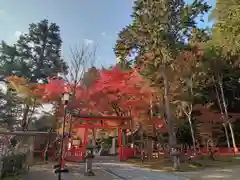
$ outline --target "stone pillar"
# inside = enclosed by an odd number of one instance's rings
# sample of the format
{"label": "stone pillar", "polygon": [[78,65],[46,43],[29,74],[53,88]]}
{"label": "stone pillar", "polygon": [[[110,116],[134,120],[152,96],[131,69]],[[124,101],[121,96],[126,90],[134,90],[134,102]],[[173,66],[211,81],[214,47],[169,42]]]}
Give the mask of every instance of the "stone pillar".
{"label": "stone pillar", "polygon": [[116,138],[114,137],[113,136],[112,141],[111,154],[114,155],[116,154]]}

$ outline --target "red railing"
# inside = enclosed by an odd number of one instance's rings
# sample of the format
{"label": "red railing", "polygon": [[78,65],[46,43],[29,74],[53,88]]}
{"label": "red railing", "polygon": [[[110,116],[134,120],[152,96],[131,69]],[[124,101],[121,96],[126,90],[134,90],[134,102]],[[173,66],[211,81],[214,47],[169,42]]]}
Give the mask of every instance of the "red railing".
{"label": "red railing", "polygon": [[[234,153],[234,149],[232,148],[228,149],[230,148],[224,147],[216,147],[218,148],[214,148],[214,149],[218,155],[232,155]],[[210,149],[206,148],[201,148],[199,149],[198,149],[196,153],[199,154],[206,155],[204,154],[209,154]],[[189,148],[183,148],[182,147],[181,152],[188,154],[194,154],[193,149]],[[165,153],[169,150],[167,149],[160,149],[162,150],[157,150],[161,153]]]}
{"label": "red railing", "polygon": [[84,160],[84,156],[85,148],[83,147],[74,147],[72,148],[66,152],[65,159],[66,161],[70,161],[75,162]]}
{"label": "red railing", "polygon": [[126,159],[134,157],[135,152],[134,154],[134,152],[137,150],[134,148],[128,147],[122,146],[124,147],[120,147],[118,151],[119,151],[119,159],[121,160],[122,159]]}

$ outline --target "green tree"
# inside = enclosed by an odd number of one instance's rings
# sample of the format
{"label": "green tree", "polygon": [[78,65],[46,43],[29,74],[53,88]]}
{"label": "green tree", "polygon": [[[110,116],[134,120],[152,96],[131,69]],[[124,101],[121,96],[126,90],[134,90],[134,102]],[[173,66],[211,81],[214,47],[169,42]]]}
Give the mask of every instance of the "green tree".
{"label": "green tree", "polygon": [[175,94],[173,102],[177,105],[177,115],[181,117],[183,116],[187,118],[189,125],[190,132],[192,139],[192,143],[194,152],[196,152],[196,133],[194,130],[193,123],[192,119],[194,118],[193,112],[196,101],[201,95],[201,91],[197,88],[200,86],[204,86],[204,82],[202,85],[202,80],[201,76],[202,72],[201,65],[203,58],[204,51],[203,48],[204,46],[211,38],[210,34],[208,29],[191,28],[193,29],[189,37],[189,43],[185,51],[181,51],[181,52],[174,63],[175,83],[177,88],[174,93]]}
{"label": "green tree", "polygon": [[[30,83],[39,81],[46,82],[48,77],[56,76],[60,72],[67,73],[68,68],[66,63],[61,57],[61,49],[62,41],[60,37],[60,32],[59,27],[54,23],[49,23],[48,20],[42,20],[41,22],[35,23],[30,24],[28,33],[21,35],[19,39],[16,44],[12,46],[8,45],[4,42],[1,43],[0,50],[0,80],[6,82],[6,78],[9,76],[14,76],[14,75],[26,78]],[[26,104],[23,110],[23,116],[22,123],[25,127],[27,120],[30,106]]]}
{"label": "green tree", "polygon": [[[60,37],[60,31],[59,27],[54,23],[49,23],[48,20],[43,20],[38,23],[34,23],[30,24],[29,28],[29,32],[23,35],[21,35],[16,45],[18,54],[19,68],[19,72],[21,72],[20,76],[24,77],[30,82],[28,83],[43,81],[41,82],[46,82],[48,77],[57,76],[58,73],[67,73],[67,68],[68,68],[66,64],[61,57],[61,49],[62,41]],[[26,118],[29,111],[29,105],[26,105],[26,108],[24,110],[23,122],[22,124],[27,126],[26,122],[27,120]]]}
{"label": "green tree", "polygon": [[7,42],[2,41],[0,45],[0,81],[4,82],[8,81],[5,79],[9,76],[15,75],[19,75],[19,69],[18,64],[19,66],[18,59],[18,54],[17,50],[16,45],[11,46],[6,43]]}
{"label": "green tree", "polygon": [[201,59],[201,52],[192,50],[193,51],[186,51],[181,53],[177,58],[175,64],[174,62],[176,77],[175,83],[177,87],[174,98],[176,100],[172,101],[177,105],[177,115],[186,117],[188,121],[192,139],[193,149],[195,153],[196,151],[196,144],[195,133],[193,127],[192,116],[193,118],[193,112],[194,100],[198,93],[196,90],[196,86],[200,70],[199,66]]}
{"label": "green tree", "polygon": [[[135,0],[132,15],[133,20],[132,24],[128,25],[119,33],[119,37],[116,43],[115,52],[118,58],[126,65],[127,60],[133,61],[133,64],[137,65],[141,70],[142,74],[151,80],[154,86],[161,88],[163,84],[164,90],[164,101],[167,120],[169,139],[169,145],[173,151],[176,144],[176,136],[174,128],[174,120],[169,97],[169,84],[171,80],[172,64],[179,52],[184,46],[185,39],[189,37],[192,28],[196,26],[196,17],[208,11],[210,7],[201,0],[196,0],[190,5],[185,4],[183,0],[177,1],[171,1],[165,0],[161,1],[155,0],[148,1],[140,0]],[[179,165],[177,158],[173,156],[174,167],[178,169]]]}
{"label": "green tree", "polygon": [[[4,89],[6,88],[1,88],[0,96],[1,112],[0,110],[1,118],[2,126],[3,126],[8,129],[12,129],[14,125],[18,124],[19,122],[16,118],[20,117],[21,111],[21,103],[20,99],[16,96],[16,94],[13,89],[7,87],[5,91]],[[3,86],[7,84],[8,84],[7,77],[10,76],[15,75],[19,75],[18,60],[18,54],[17,50],[16,45],[11,46],[6,44],[3,40],[0,44],[0,77],[1,85]]]}
{"label": "green tree", "polygon": [[38,23],[34,23],[30,24],[28,33],[21,35],[16,45],[19,56],[20,66],[20,72],[23,72],[22,76],[26,78],[31,82],[38,82],[39,80],[46,81],[48,77],[56,76],[60,72],[67,73],[67,65],[61,57],[61,49],[62,41],[60,35],[60,31],[59,27],[54,23],[49,23],[48,20],[43,20]]}
{"label": "green tree", "polygon": [[[223,0],[216,0],[216,6],[212,14],[212,17],[216,22],[212,29],[212,40],[209,44],[209,49],[215,52],[215,56],[216,58],[214,62],[211,59],[210,63],[215,64],[214,68],[219,70],[214,70],[213,81],[218,98],[219,106],[221,112],[222,110],[222,116],[224,120],[224,125],[228,124],[230,129],[233,145],[235,148],[235,141],[233,129],[230,121],[228,113],[229,109],[233,104],[237,103],[237,97],[238,92],[237,88],[239,83],[236,83],[236,76],[239,71],[239,53],[240,47],[239,43],[240,39],[240,30],[239,26],[240,22],[240,2],[236,0],[225,1]],[[235,98],[231,98],[232,94],[234,94]],[[225,92],[229,92],[228,94]]]}
{"label": "green tree", "polygon": [[[228,125],[231,135],[233,147],[236,147],[234,132],[231,120],[229,116],[229,108],[231,109],[237,103],[238,99],[237,99],[239,92],[238,88],[239,88],[238,78],[239,76],[239,69],[234,66],[232,62],[235,62],[235,57],[233,56],[226,57],[223,53],[222,48],[219,48],[210,44],[209,43],[206,47],[204,55],[204,59],[202,62],[202,70],[205,77],[205,94],[209,102],[213,102],[213,104],[217,107],[220,112],[222,116],[222,123],[224,128],[227,141],[228,147],[230,146],[228,135],[228,132],[226,126]],[[214,96],[212,98],[210,91],[214,92]]]}
{"label": "green tree", "polygon": [[6,92],[2,90],[0,93],[0,121],[1,127],[6,128],[10,130],[12,130],[15,124],[16,126],[18,122],[19,122],[17,118],[20,116],[21,110],[21,104],[18,97],[16,96],[14,92],[9,90],[9,91]]}
{"label": "green tree", "polygon": [[217,46],[222,48],[222,50],[225,55],[229,55],[230,54],[235,55],[239,53],[240,47],[239,43],[240,39],[240,1],[236,0],[224,1],[226,0],[216,0],[216,6],[213,12],[212,17],[216,22],[212,29],[213,45]]}
{"label": "green tree", "polygon": [[57,126],[57,121],[55,116],[51,114],[47,113],[44,114],[40,117],[37,119],[36,120],[33,125],[34,125],[34,128],[38,131],[47,131],[51,129],[56,130]]}

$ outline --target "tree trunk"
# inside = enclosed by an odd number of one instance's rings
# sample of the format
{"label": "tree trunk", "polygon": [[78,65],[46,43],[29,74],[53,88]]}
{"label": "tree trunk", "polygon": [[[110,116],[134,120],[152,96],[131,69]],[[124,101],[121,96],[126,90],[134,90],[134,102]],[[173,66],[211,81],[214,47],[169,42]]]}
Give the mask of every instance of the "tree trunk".
{"label": "tree trunk", "polygon": [[35,138],[36,137],[32,136],[30,137],[29,138],[29,142],[28,140],[29,147],[30,153],[29,151],[28,158],[29,158],[28,161],[28,165],[33,165],[34,163],[34,150],[35,146],[34,148],[35,142]]}
{"label": "tree trunk", "polygon": [[48,137],[46,147],[48,149],[50,145],[51,141],[51,135],[53,131],[53,128],[50,128]]}
{"label": "tree trunk", "polygon": [[235,152],[235,148],[236,146],[234,133],[231,122],[230,123],[229,118],[227,108],[225,97],[224,95],[222,83],[220,79],[218,80],[221,94],[223,104],[225,115],[228,121],[229,128],[231,133],[233,148],[234,148],[234,152]]}
{"label": "tree trunk", "polygon": [[27,128],[27,127],[28,121],[27,123],[28,119],[28,115],[30,110],[30,106],[28,105],[26,105],[26,106],[23,113],[22,124],[22,129],[24,132]]}
{"label": "tree trunk", "polygon": [[[34,152],[34,146],[35,138],[32,136],[23,136],[21,140],[19,141],[15,147],[15,154],[23,153],[27,153],[27,158],[26,160],[29,165],[32,165],[34,162],[34,155],[33,150]],[[31,119],[33,114],[34,114],[35,106],[35,102],[34,100],[33,108],[31,112],[30,111],[30,105],[26,104],[26,106],[23,113],[22,124],[22,130],[24,131],[28,130],[29,127],[32,128],[32,123]],[[26,144],[28,149],[26,152],[26,148],[25,146]],[[30,112],[30,116],[29,114]]]}
{"label": "tree trunk", "polygon": [[145,157],[144,147],[144,143],[143,130],[141,126],[140,133],[141,145],[140,150],[141,148],[141,157],[142,163],[144,161]]}
{"label": "tree trunk", "polygon": [[219,93],[216,85],[214,77],[213,76],[214,85],[217,99],[219,107],[221,114],[222,120],[224,121],[223,124],[224,129],[227,142],[228,149],[230,150],[231,146],[230,148],[230,145],[229,137],[227,129],[225,122],[226,124],[226,119],[224,115],[222,105],[220,99]]}
{"label": "tree trunk", "polygon": [[196,145],[195,141],[196,143],[195,138],[193,127],[192,124],[191,114],[190,116],[189,114],[188,119],[189,124],[190,128],[192,140],[193,146],[194,155],[196,152]]}
{"label": "tree trunk", "polygon": [[[164,98],[165,110],[167,118],[167,123],[169,139],[170,152],[171,154],[175,152],[176,152],[176,148],[177,142],[176,135],[174,127],[174,124],[171,112],[169,99],[168,98],[169,92],[169,88],[168,79],[165,73],[163,73],[164,87]],[[172,156],[173,164],[173,168],[175,169],[179,169],[180,165],[179,161],[179,157],[175,156]]]}
{"label": "tree trunk", "polygon": [[93,127],[92,132],[92,144],[91,144],[94,148],[94,153],[97,153],[96,143],[96,139],[97,129],[96,131]]}
{"label": "tree trunk", "polygon": [[49,131],[49,134],[47,138],[47,141],[44,154],[44,159],[47,163],[48,159],[49,153],[49,148],[51,141],[51,132],[53,131],[52,127]]}
{"label": "tree trunk", "polygon": [[234,130],[233,130],[231,122],[230,122],[228,123],[231,135],[232,138],[232,142],[234,150],[234,155],[236,152],[235,153],[236,148],[235,150],[236,146],[234,132]]}
{"label": "tree trunk", "polygon": [[153,140],[152,139],[148,137],[147,140],[147,146],[146,144],[147,152],[148,160],[151,160],[152,159],[153,149]]}
{"label": "tree trunk", "polygon": [[221,124],[223,125],[224,129],[227,142],[228,149],[232,148],[230,146],[230,144],[229,137],[226,124],[225,123]]}
{"label": "tree trunk", "polygon": [[[135,133],[137,133],[139,129],[138,127],[136,131],[131,128],[131,135],[133,148],[135,148]],[[136,157],[136,152],[134,149],[134,157]]]}
{"label": "tree trunk", "polygon": [[[23,116],[21,124],[22,128],[22,131],[26,131],[27,129],[28,119],[28,115],[30,110],[30,106],[28,105],[27,104],[23,111]],[[15,148],[15,152],[16,154],[20,153],[21,150],[22,152],[23,147],[22,147],[24,142],[25,142],[30,138],[26,136],[27,137],[23,136],[20,141],[16,144]]]}

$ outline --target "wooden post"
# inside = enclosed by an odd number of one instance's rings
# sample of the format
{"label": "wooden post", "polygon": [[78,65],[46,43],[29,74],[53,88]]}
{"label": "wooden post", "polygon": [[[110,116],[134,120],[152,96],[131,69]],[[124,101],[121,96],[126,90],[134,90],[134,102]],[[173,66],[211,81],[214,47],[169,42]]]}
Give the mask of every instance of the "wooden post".
{"label": "wooden post", "polygon": [[85,155],[86,151],[86,147],[88,143],[88,122],[89,121],[85,120],[85,127],[84,136],[84,140],[83,145],[84,147],[83,150],[84,148],[83,153],[83,157]]}
{"label": "wooden post", "polygon": [[86,125],[84,133],[84,145],[86,146],[88,143],[88,127]]}

